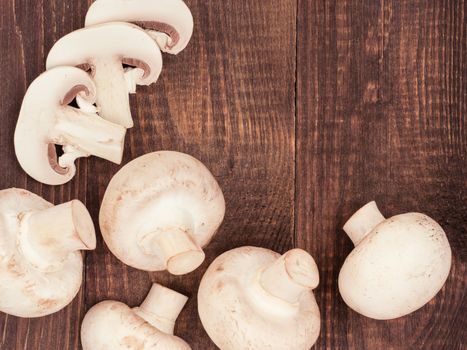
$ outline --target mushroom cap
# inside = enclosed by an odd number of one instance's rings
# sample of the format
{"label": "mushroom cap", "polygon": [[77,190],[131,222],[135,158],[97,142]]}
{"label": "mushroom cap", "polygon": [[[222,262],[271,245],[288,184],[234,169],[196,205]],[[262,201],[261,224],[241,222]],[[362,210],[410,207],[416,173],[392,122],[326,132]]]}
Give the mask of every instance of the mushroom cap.
{"label": "mushroom cap", "polygon": [[81,252],[72,252],[64,262],[62,270],[51,272],[45,272],[35,269],[23,256],[17,244],[19,232],[19,226],[18,215],[33,210],[43,210],[54,206],[40,197],[25,190],[12,188],[0,191],[0,310],[5,313],[21,317],[40,317],[51,314],[63,308],[71,302],[81,287],[83,266]]}
{"label": "mushroom cap", "polygon": [[176,54],[183,50],[188,44],[191,38],[193,31],[193,18],[190,10],[182,0],[98,0],[91,5],[86,16],[86,26],[94,25],[109,22],[119,21],[137,24],[145,29],[163,32],[169,36],[166,45],[160,48],[165,52]]}
{"label": "mushroom cap", "polygon": [[55,43],[48,55],[46,65],[47,69],[63,65],[72,66],[88,66],[93,67],[95,61],[117,61],[133,65],[137,65],[145,70],[145,74],[137,79],[136,83],[139,85],[149,85],[157,81],[162,69],[162,56],[159,48],[148,34],[137,26],[132,24],[115,22],[98,25],[77,30],[63,37]]}
{"label": "mushroom cap", "polygon": [[368,317],[381,320],[397,318],[408,314],[420,308],[434,297],[443,286],[448,276],[451,265],[451,251],[449,243],[443,229],[434,220],[423,214],[417,213],[408,213],[395,216],[380,223],[361,241],[346,259],[339,275],[339,290],[345,302],[354,310]]}
{"label": "mushroom cap", "polygon": [[149,271],[160,271],[166,269],[164,261],[156,256],[145,254],[138,245],[139,236],[167,227],[167,220],[176,219],[180,211],[191,224],[193,238],[200,247],[207,245],[218,229],[223,219],[225,211],[225,201],[220,187],[210,172],[200,161],[186,154],[169,151],[162,151],[147,154],[132,161],[123,167],[111,180],[105,193],[101,206],[99,218],[100,226],[103,237],[110,250],[124,263],[136,268]]}
{"label": "mushroom cap", "polygon": [[15,153],[20,164],[26,173],[39,182],[51,185],[57,185],[65,183],[74,177],[76,169],[73,163],[66,170],[58,165],[54,144],[60,140],[52,140],[51,136],[56,120],[57,111],[64,110],[74,110],[68,104],[78,95],[91,104],[95,103],[96,93],[95,86],[90,76],[78,68],[68,67],[58,67],[42,74],[32,82],[25,95],[17,123],[14,137]]}
{"label": "mushroom cap", "polygon": [[201,321],[209,336],[220,349],[227,350],[249,349],[254,350],[266,349],[277,350],[281,349],[308,350],[315,343],[320,331],[320,313],[312,291],[303,293],[297,304],[289,304],[269,294],[260,287],[258,280],[258,272],[276,261],[281,255],[269,250],[255,247],[241,247],[227,252],[218,257],[209,267],[202,279],[198,293],[198,308]]}
{"label": "mushroom cap", "polygon": [[104,301],[97,304],[90,309],[84,318],[81,328],[81,341],[84,350],[105,350],[109,349],[116,350],[126,350],[130,349],[137,350],[187,350],[191,349],[189,345],[179,337],[161,332],[136,314],[126,305],[120,302],[112,301]]}

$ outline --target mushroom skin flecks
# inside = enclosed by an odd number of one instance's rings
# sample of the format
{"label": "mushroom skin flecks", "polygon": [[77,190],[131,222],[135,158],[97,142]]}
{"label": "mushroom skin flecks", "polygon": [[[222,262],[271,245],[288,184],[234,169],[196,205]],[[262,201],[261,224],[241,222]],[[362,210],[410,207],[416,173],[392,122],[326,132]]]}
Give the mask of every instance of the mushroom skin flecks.
{"label": "mushroom skin flecks", "polygon": [[46,316],[60,310],[70,303],[78,292],[82,282],[83,264],[81,250],[95,249],[96,241],[94,227],[90,216],[83,204],[76,200],[56,206],[25,190],[11,188],[0,192],[0,311],[16,316],[29,318]]}
{"label": "mushroom skin flecks", "polygon": [[222,350],[234,350],[241,349],[260,350],[264,349],[277,350],[289,349],[300,350],[308,350],[317,340],[320,329],[320,313],[312,291],[319,284],[319,276],[317,267],[311,256],[303,250],[293,249],[282,256],[270,250],[254,247],[241,247],[227,252],[215,259],[202,278],[198,293],[198,309],[200,318],[206,331],[214,343]]}
{"label": "mushroom skin flecks", "polygon": [[99,220],[103,237],[110,250],[123,262],[133,267],[148,271],[156,271],[167,270],[173,274],[179,275],[188,273],[196,269],[204,260],[203,246],[207,245],[218,229],[223,219],[225,211],[225,201],[219,185],[208,169],[198,160],[186,154],[168,151],[162,151],[147,154],[132,161],[123,167],[110,181],[102,202]]}
{"label": "mushroom skin flecks", "polygon": [[375,319],[384,320],[397,318],[408,314],[420,308],[430,301],[439,291],[443,286],[449,274],[451,263],[451,249],[445,233],[438,223],[429,217],[420,213],[406,213],[387,219],[379,212],[375,202],[370,202],[354,214],[344,226],[344,230],[355,244],[355,248],[346,259],[339,275],[339,288],[341,295],[348,306],[362,315]]}
{"label": "mushroom skin flecks", "polygon": [[85,316],[81,328],[81,342],[84,350],[126,350],[130,349],[137,350],[191,350],[190,346],[180,338],[173,335],[173,331],[176,319],[187,301],[186,297],[176,292],[155,283],[145,300],[140,307],[130,308],[121,302],[113,301],[103,301],[92,307]]}

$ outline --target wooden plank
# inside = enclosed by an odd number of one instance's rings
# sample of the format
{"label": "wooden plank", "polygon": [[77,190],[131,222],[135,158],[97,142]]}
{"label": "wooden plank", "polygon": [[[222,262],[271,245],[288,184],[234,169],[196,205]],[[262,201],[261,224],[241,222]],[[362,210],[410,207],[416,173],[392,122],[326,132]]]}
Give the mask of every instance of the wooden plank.
{"label": "wooden plank", "polygon": [[[188,49],[178,57],[165,56],[165,67],[162,78],[155,86],[141,89],[132,100],[136,126],[128,134],[125,162],[145,153],[165,149],[187,152],[202,160],[214,173],[224,190],[228,208],[225,222],[216,239],[207,249],[207,262],[196,272],[184,277],[173,277],[165,273],[149,275],[125,266],[112,256],[99,236],[97,250],[86,257],[86,280],[81,293],[68,308],[52,316],[35,320],[26,320],[4,315],[0,316],[1,349],[79,349],[79,325],[85,311],[97,302],[113,297],[134,306],[141,301],[149,288],[151,279],[190,295],[190,302],[178,321],[177,332],[196,348],[214,348],[198,321],[195,295],[200,278],[210,261],[227,249],[246,244],[260,245],[283,251],[291,246],[293,227],[294,151],[294,99],[295,45],[295,0],[283,0],[253,4],[247,1],[229,1],[209,4],[203,1],[187,1],[195,16],[196,28],[194,37]],[[86,203],[97,224],[99,205],[108,182],[119,167],[97,159],[79,160],[76,179],[63,187],[42,186],[26,176],[17,165],[11,140],[22,97],[28,85],[44,68],[45,55],[59,37],[82,26],[87,3],[72,1],[9,1],[2,2],[1,24],[2,64],[6,69],[1,81],[2,122],[5,127],[1,129],[1,187],[24,187],[58,203],[77,197]]]}
{"label": "wooden plank", "polygon": [[[27,189],[54,203],[62,203],[76,197],[86,202],[85,191],[87,179],[84,175],[86,171],[86,161],[80,162],[78,174],[73,182],[61,187],[53,187],[42,185],[26,176],[19,165],[14,154],[13,136],[17,118],[23,97],[28,85],[44,70],[46,53],[56,39],[80,25],[76,22],[84,22],[85,4],[74,1],[45,1],[5,0],[0,6],[0,62],[2,69],[0,84],[0,102],[2,127],[0,133],[0,188],[18,187]],[[14,349],[78,349],[80,319],[84,316],[84,294],[82,290],[70,305],[60,312],[48,317],[27,320],[0,314],[0,348],[9,350]],[[61,15],[66,13],[68,17]]]}
{"label": "wooden plank", "polygon": [[[162,77],[155,86],[140,89],[133,101],[135,127],[128,132],[125,162],[148,152],[164,149],[186,152],[203,161],[219,181],[224,192],[227,204],[226,218],[217,236],[206,249],[207,259],[201,268],[186,276],[177,277],[164,273],[148,274],[125,266],[111,255],[99,237],[97,250],[87,257],[86,309],[103,299],[112,298],[137,306],[149,290],[151,279],[186,294],[190,298],[177,323],[176,333],[188,341],[193,349],[216,349],[201,326],[197,311],[196,296],[200,279],[208,265],[219,254],[231,248],[243,245],[260,245],[283,251],[291,247],[293,230],[294,152],[294,115],[295,33],[295,0],[253,2],[244,0],[213,1],[193,0],[187,2],[195,17],[195,31],[191,42],[187,49],[176,57],[165,55]],[[98,206],[109,180],[118,168],[98,159],[90,159],[86,197],[95,218],[98,214]]]}
{"label": "wooden plank", "polygon": [[[196,348],[214,348],[201,326],[197,316],[196,297],[198,283],[209,262],[225,250],[244,244],[260,245],[283,251],[291,247],[293,228],[294,138],[295,6],[294,0],[253,3],[246,1],[229,1],[209,4],[203,1],[187,1],[194,14],[196,28],[192,42],[187,50],[177,57],[165,56],[165,68],[161,79],[156,86],[141,89],[132,100],[136,126],[128,134],[125,162],[148,152],[164,149],[176,150],[189,153],[203,161],[213,172],[224,189],[228,210],[225,222],[213,243],[207,249],[207,261],[201,269],[187,276],[174,277],[164,273],[150,275],[125,266],[110,254],[99,235],[97,251],[86,255],[86,279],[81,293],[68,308],[51,316],[35,320],[26,320],[4,315],[0,315],[1,349],[79,349],[79,325],[85,311],[97,302],[111,298],[135,305],[141,301],[149,289],[151,279],[190,295],[190,301],[177,324],[177,332]],[[77,176],[71,183],[60,187],[43,186],[25,175],[17,164],[12,143],[14,129],[22,98],[28,85],[44,68],[45,55],[58,38],[83,25],[87,3],[72,1],[9,1],[2,2],[1,21],[2,66],[9,68],[2,73],[0,102],[2,107],[1,150],[1,189],[13,186],[26,188],[56,203],[78,198],[85,202],[97,224],[99,205],[108,182],[119,167],[98,159],[79,160]]]}
{"label": "wooden plank", "polygon": [[[0,349],[79,349],[79,326],[85,311],[100,300],[112,298],[136,305],[143,299],[152,279],[191,296],[175,330],[196,349],[215,349],[198,321],[195,296],[199,281],[209,263],[222,251],[249,243],[285,252],[293,243],[310,251],[319,263],[322,281],[316,295],[323,315],[322,332],[316,348],[334,349],[417,348],[461,349],[466,320],[461,307],[464,300],[466,209],[466,48],[465,1],[381,1],[290,0],[253,2],[244,0],[209,1],[193,0],[187,2],[194,12],[196,27],[191,45],[177,57],[165,56],[163,76],[156,86],[141,89],[132,100],[136,126],[128,134],[125,162],[153,150],[170,149],[190,153],[206,163],[223,186],[228,206],[226,220],[214,242],[207,248],[207,261],[197,272],[179,278],[164,273],[148,274],[125,266],[112,256],[98,236],[99,248],[86,256],[86,281],[78,297],[65,310],[46,318],[26,320],[0,314]],[[339,296],[336,283],[339,268],[352,246],[340,228],[353,211],[370,199],[376,199],[386,215],[415,210],[429,214],[444,226],[454,251],[454,266],[447,284],[434,301],[413,315],[390,322],[371,321],[349,310]],[[17,116],[26,87],[44,68],[45,55],[59,37],[82,26],[89,1],[4,0],[0,6],[0,62],[3,68],[0,83],[1,120],[0,137],[0,188],[24,187],[58,204],[77,197],[85,202],[96,220],[106,184],[119,167],[97,159],[79,160],[76,180],[62,187],[44,186],[27,177],[16,162],[12,141]],[[296,15],[298,1],[298,27],[296,184],[294,188],[295,136],[294,112]],[[296,211],[294,229],[294,190]]]}
{"label": "wooden plank", "polygon": [[[313,1],[299,0],[298,32],[297,131],[296,237],[298,245],[308,249],[317,260],[321,273],[321,284],[316,293],[323,317],[321,334],[316,349],[461,349],[465,340],[465,281],[466,263],[465,246],[467,202],[466,187],[466,107],[467,101],[466,78],[467,66],[465,1],[335,1]],[[388,322],[375,321],[361,316],[347,308],[338,292],[337,279],[340,267],[353,246],[341,229],[346,219],[362,205],[374,198],[387,216],[409,211],[425,212],[439,222],[445,229],[453,249],[453,267],[445,288],[424,308],[406,317]]]}

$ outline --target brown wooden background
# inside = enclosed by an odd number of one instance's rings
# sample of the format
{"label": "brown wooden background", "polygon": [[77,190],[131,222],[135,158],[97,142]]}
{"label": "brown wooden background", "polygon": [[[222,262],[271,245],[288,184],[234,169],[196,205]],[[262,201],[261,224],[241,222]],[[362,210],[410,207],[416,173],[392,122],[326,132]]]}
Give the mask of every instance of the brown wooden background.
{"label": "brown wooden background", "polygon": [[[283,252],[294,246],[307,249],[316,259],[321,271],[321,284],[315,293],[322,313],[322,332],[315,349],[461,349],[467,346],[466,322],[467,140],[467,25],[465,1],[423,0],[187,0],[195,19],[195,34],[189,47],[177,57],[165,56],[163,76],[155,86],[140,89],[132,101],[136,125],[128,135],[124,162],[151,151],[166,149],[188,152],[203,161],[217,177],[225,193],[227,208],[225,223],[207,251],[207,260],[200,269],[184,277],[175,277],[165,273],[149,274],[125,266],[110,254],[99,236],[97,250],[86,255],[85,283],[76,300],[64,310],[49,317],[29,320],[0,314],[0,349],[80,349],[79,328],[87,308],[108,297],[135,305],[141,302],[152,281],[159,281],[191,297],[178,322],[176,332],[198,350],[215,349],[203,329],[197,316],[196,293],[199,280],[210,262],[221,252],[243,245],[259,245]],[[340,266],[353,247],[341,228],[346,219],[362,205],[375,198],[386,216],[409,211],[422,211],[437,220],[446,231],[453,249],[454,263],[446,286],[427,306],[409,316],[389,322],[374,321],[359,315],[347,308],[338,294],[337,279]],[[82,26],[89,0],[0,0],[0,188],[24,187],[58,204],[76,197],[85,202],[95,219],[107,183],[119,167],[95,158],[79,160],[76,179],[63,187],[44,186],[27,177],[16,162],[12,140],[21,100],[29,83],[43,70],[47,52],[59,37]]]}

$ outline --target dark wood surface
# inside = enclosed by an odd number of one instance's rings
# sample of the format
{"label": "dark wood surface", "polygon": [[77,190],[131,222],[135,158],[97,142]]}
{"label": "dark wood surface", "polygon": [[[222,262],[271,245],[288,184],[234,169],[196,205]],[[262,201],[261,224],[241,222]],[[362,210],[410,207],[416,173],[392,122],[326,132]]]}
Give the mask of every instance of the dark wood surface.
{"label": "dark wood surface", "polygon": [[[150,274],[127,267],[110,254],[99,235],[97,250],[86,254],[85,284],[76,299],[65,309],[48,317],[28,320],[0,314],[0,349],[60,350],[80,348],[79,327],[87,309],[105,299],[121,300],[132,306],[141,302],[153,281],[160,282],[191,297],[179,320],[175,331],[197,350],[215,349],[203,329],[197,316],[196,293],[200,279],[210,262],[223,251],[243,245],[257,245],[284,252],[294,246],[304,248],[314,256],[320,268],[321,284],[315,292],[322,314],[322,330],[315,349],[464,349],[467,337],[466,300],[467,168],[467,26],[465,1],[313,0],[225,0],[221,1],[187,0],[195,19],[195,32],[189,47],[177,57],[165,56],[163,75],[156,85],[140,89],[131,101],[136,124],[128,133],[124,162],[151,151],[167,149],[190,153],[208,165],[223,188],[227,203],[226,219],[214,241],[206,248],[207,258],[201,268],[183,278],[163,273]],[[419,311],[400,319],[385,322],[366,319],[347,308],[337,292],[338,270],[353,247],[341,228],[346,219],[362,205],[375,198],[385,216],[410,211],[422,211],[437,220],[446,231],[453,250],[453,266],[448,282],[436,298]],[[28,84],[43,71],[46,54],[56,40],[67,33],[82,26],[89,1],[65,0],[0,0],[0,188],[22,187],[58,204],[76,198],[84,201],[95,219],[108,181],[119,167],[96,158],[78,160],[78,174],[70,184],[58,187],[43,186],[25,175],[15,160],[12,138],[21,101]]]}

